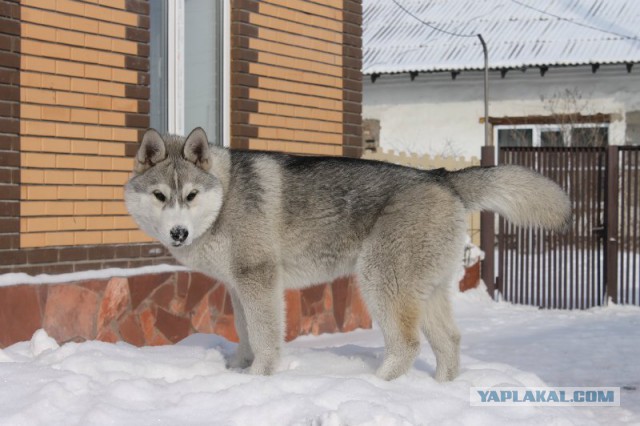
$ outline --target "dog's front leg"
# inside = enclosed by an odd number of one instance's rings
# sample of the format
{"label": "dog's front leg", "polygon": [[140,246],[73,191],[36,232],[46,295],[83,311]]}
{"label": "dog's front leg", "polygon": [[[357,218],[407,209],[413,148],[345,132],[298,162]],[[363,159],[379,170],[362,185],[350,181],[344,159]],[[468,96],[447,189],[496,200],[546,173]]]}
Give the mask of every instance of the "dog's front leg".
{"label": "dog's front leg", "polygon": [[252,374],[270,375],[275,371],[280,354],[280,349],[284,334],[284,303],[283,290],[277,278],[277,271],[275,266],[263,265],[244,272],[238,280],[236,289],[238,299],[241,304],[246,322],[248,338],[254,357],[250,370]]}
{"label": "dog's front leg", "polygon": [[237,294],[236,290],[230,288],[229,293],[231,298],[234,314],[234,320],[236,329],[239,339],[239,344],[236,352],[232,358],[228,361],[228,367],[233,368],[244,368],[248,367],[252,364],[254,357],[250,344],[248,334],[247,324],[243,306]]}

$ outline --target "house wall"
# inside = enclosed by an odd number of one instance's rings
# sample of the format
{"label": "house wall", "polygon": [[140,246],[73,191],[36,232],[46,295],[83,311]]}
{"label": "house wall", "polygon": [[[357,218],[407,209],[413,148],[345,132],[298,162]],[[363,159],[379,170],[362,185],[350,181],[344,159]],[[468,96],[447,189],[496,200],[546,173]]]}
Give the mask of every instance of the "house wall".
{"label": "house wall", "polygon": [[[483,116],[483,72],[461,72],[454,81],[449,73],[421,74],[412,82],[408,74],[392,75],[381,75],[374,84],[365,75],[363,107],[363,118],[380,119],[381,128],[380,143],[382,148],[423,154],[457,156],[480,156],[480,149],[484,142],[484,127],[480,120]],[[591,67],[550,68],[542,78],[537,68],[524,71],[510,70],[503,79],[498,72],[490,72],[489,117],[515,117],[574,113],[591,114],[600,113],[611,114],[610,144],[640,143],[638,136],[637,113],[640,109],[640,70],[636,66],[629,74],[624,65],[603,66],[593,73]],[[567,90],[582,97],[579,101],[573,102],[562,94]]]}
{"label": "house wall", "polygon": [[360,156],[361,149],[361,2],[353,0],[332,0],[318,3],[299,0],[238,0],[233,2],[232,17],[232,72],[231,76],[232,128],[231,148],[282,151],[301,154]]}

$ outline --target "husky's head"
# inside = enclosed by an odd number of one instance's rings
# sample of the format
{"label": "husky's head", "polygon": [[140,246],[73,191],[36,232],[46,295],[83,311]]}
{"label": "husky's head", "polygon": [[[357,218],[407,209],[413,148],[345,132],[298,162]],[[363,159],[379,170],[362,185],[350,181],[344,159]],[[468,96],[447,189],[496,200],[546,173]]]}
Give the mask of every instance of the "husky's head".
{"label": "husky's head", "polygon": [[165,245],[171,247],[187,246],[209,229],[217,217],[221,207],[223,198],[223,188],[219,179],[209,171],[212,165],[211,150],[204,129],[196,128],[185,138],[174,136],[161,136],[155,129],[149,129],[144,135],[138,152],[136,156],[133,175],[125,186],[125,201],[127,209],[142,230]]}

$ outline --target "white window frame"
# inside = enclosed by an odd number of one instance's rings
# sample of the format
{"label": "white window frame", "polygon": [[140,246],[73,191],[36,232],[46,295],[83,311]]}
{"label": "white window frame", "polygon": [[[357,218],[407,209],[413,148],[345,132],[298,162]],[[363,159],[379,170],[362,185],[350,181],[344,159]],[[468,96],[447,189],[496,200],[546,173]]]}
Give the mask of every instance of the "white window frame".
{"label": "white window frame", "polygon": [[569,142],[569,146],[571,146],[571,130],[579,128],[610,128],[609,123],[579,123],[575,124],[528,124],[506,125],[493,125],[493,136],[496,146],[499,147],[498,131],[503,130],[532,129],[532,147],[541,147],[541,133],[544,131],[559,131],[563,133],[563,139]]}
{"label": "white window frame", "polygon": [[[168,0],[168,71],[167,75],[168,93],[168,111],[167,124],[169,133],[185,135],[186,130],[184,126],[185,121],[184,112],[185,85],[184,78],[185,73],[184,66],[185,20],[185,0]],[[231,115],[230,106],[230,42],[231,38],[230,19],[230,0],[224,0],[222,4],[223,35],[222,40],[223,51],[222,56],[223,63],[222,70],[222,81],[223,87],[221,92],[222,122],[222,132],[223,146],[230,147],[230,119]]]}

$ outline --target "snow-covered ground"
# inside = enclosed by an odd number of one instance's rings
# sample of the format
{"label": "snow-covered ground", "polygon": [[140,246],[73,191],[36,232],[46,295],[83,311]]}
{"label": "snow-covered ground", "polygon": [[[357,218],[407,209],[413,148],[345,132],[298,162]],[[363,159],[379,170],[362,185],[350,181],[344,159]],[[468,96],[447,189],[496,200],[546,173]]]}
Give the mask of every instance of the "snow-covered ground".
{"label": "snow-covered ground", "polygon": [[[263,425],[408,425],[421,424],[536,425],[640,424],[640,308],[618,306],[581,311],[548,311],[490,301],[481,289],[454,296],[455,312],[463,335],[461,375],[451,383],[439,384],[432,379],[436,360],[426,342],[415,365],[407,375],[392,382],[380,381],[373,374],[383,355],[382,338],[378,330],[360,330],[351,333],[300,338],[286,345],[279,371],[272,377],[258,377],[226,369],[224,360],[236,346],[214,335],[194,335],[175,346],[138,348],[125,344],[111,344],[98,342],[70,343],[60,347],[41,330],[30,341],[19,343],[0,351],[0,425],[7,425]],[[470,386],[613,386],[621,388],[621,407],[471,407],[468,399]]]}

